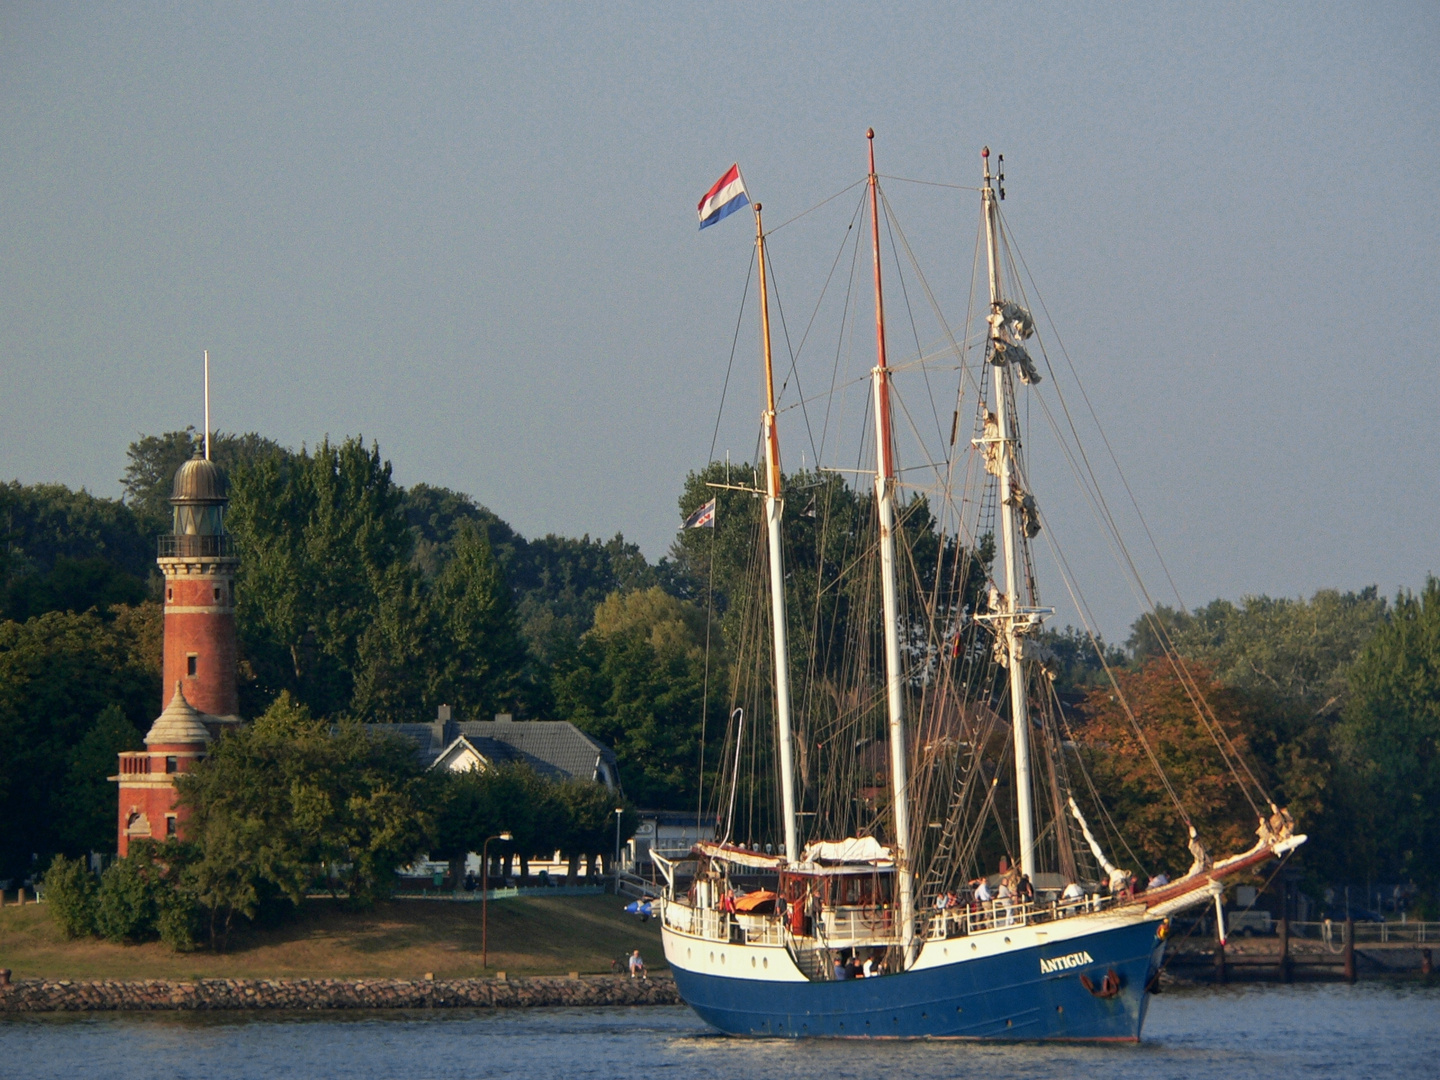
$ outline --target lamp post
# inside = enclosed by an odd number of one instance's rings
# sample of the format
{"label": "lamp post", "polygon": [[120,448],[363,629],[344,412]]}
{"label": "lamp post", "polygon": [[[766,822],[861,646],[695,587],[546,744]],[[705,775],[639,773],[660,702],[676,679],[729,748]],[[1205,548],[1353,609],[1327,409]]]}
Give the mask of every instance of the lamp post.
{"label": "lamp post", "polygon": [[507,842],[513,839],[512,833],[508,830],[487,838],[482,846],[482,970],[488,967],[488,906],[489,878],[488,845],[491,840],[499,840]]}
{"label": "lamp post", "polygon": [[616,821],[615,875],[616,881],[616,890],[617,896],[619,891],[620,869],[620,843],[621,823],[624,810],[622,806],[615,809]]}

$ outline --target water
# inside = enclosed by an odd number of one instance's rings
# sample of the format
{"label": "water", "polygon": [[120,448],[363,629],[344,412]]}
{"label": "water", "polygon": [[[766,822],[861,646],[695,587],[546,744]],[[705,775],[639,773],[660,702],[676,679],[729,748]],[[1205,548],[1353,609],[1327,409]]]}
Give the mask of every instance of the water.
{"label": "water", "polygon": [[717,1036],[682,1007],[330,1014],[110,1014],[0,1017],[0,1068],[6,1078],[84,1077],[183,1080],[343,1077],[347,1080],[505,1077],[608,1078],[847,1080],[854,1078],[1037,1080],[1044,1078],[1291,1080],[1304,1076],[1401,1080],[1440,1077],[1440,987],[1373,984],[1209,988],[1168,991],[1153,1001],[1142,1045],[1104,1047],[982,1044],[746,1041]]}

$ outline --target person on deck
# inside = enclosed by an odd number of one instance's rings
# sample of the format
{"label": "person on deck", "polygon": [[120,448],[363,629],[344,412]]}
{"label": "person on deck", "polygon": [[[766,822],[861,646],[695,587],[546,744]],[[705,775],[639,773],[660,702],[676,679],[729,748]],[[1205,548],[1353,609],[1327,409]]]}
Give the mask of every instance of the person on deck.
{"label": "person on deck", "polygon": [[849,973],[842,954],[837,951],[833,971],[833,981],[843,981],[849,977]]}
{"label": "person on deck", "polygon": [[1084,889],[1073,881],[1067,884],[1061,895],[1061,903],[1062,909],[1072,909],[1078,906],[1084,899]]}

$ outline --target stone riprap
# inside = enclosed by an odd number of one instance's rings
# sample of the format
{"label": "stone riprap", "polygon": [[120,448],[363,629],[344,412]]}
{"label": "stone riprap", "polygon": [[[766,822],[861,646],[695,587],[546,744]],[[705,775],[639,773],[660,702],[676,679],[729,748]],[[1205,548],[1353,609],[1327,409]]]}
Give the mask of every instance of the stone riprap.
{"label": "stone riprap", "polygon": [[99,981],[21,979],[0,987],[0,1012],[132,1011],[273,1009],[280,1010],[456,1008],[496,1008],[558,1006],[671,1005],[682,1003],[671,978],[633,980],[626,977],[599,976],[576,978],[544,977],[500,979],[289,979],[255,980],[240,979]]}

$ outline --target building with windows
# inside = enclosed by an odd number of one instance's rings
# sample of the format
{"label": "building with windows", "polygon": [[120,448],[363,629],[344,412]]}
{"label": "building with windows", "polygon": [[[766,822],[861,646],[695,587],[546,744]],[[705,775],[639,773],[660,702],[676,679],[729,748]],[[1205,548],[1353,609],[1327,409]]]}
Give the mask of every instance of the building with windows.
{"label": "building with windows", "polygon": [[223,730],[238,724],[237,648],[234,609],[234,578],[240,562],[224,529],[224,515],[228,500],[224,472],[200,453],[177,470],[172,489],[173,530],[159,539],[157,562],[164,577],[163,709],[145,737],[146,750],[119,754],[119,774],[110,778],[119,784],[118,854],[125,857],[132,840],[183,836],[184,821],[176,805],[175,777],[193,767]]}

